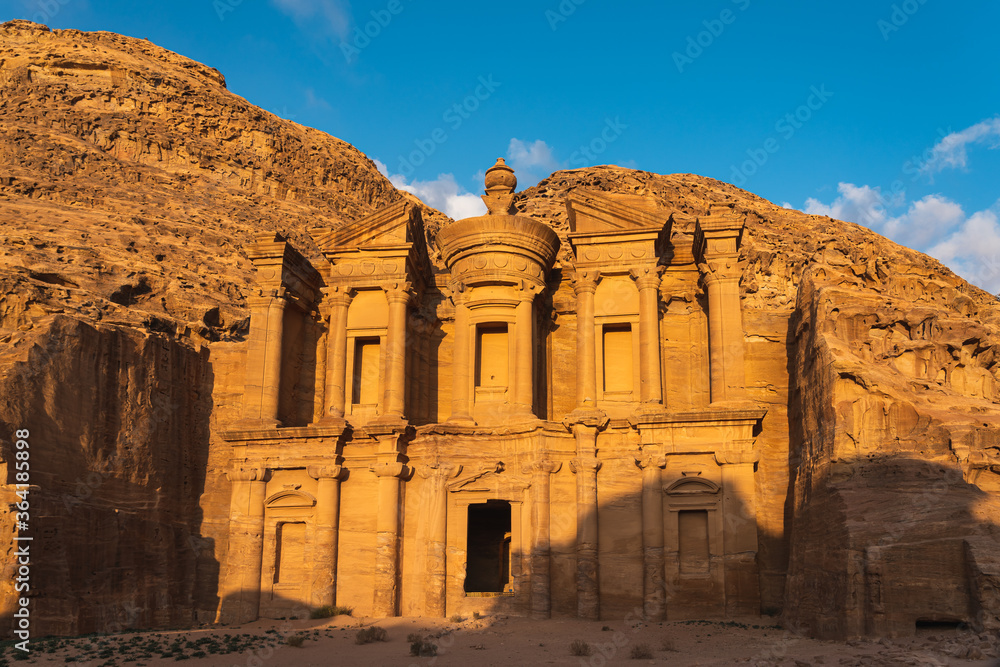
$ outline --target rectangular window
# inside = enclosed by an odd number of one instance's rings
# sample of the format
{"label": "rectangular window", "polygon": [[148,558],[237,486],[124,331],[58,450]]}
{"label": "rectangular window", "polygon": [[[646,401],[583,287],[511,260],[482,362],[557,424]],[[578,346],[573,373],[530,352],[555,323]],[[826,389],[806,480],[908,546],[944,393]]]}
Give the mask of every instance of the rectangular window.
{"label": "rectangular window", "polygon": [[297,523],[282,523],[277,526],[277,533],[274,578],[274,584],[295,584],[305,582],[305,523],[295,522]]}
{"label": "rectangular window", "polygon": [[634,374],[633,357],[633,346],[631,324],[606,324],[603,328],[603,367],[604,393],[626,393],[633,391],[633,378]]}
{"label": "rectangular window", "polygon": [[356,405],[374,405],[378,403],[379,368],[380,346],[378,337],[356,339],[353,366],[352,403]]}
{"label": "rectangular window", "polygon": [[504,387],[508,386],[509,359],[508,354],[508,332],[507,323],[501,324],[486,324],[477,326],[475,383],[477,387]]}
{"label": "rectangular window", "polygon": [[709,555],[708,510],[687,510],[679,512],[678,524],[680,573],[685,574],[709,574]]}

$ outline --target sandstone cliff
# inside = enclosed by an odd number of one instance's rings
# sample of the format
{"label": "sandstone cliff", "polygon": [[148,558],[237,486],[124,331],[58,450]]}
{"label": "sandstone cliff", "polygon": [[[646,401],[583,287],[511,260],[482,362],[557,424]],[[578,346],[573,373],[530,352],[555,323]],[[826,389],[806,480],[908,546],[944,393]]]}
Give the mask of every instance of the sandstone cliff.
{"label": "sandstone cliff", "polygon": [[[328,135],[275,117],[228,92],[219,72],[142,41],[111,34],[50,30],[24,21],[0,25],[0,311],[0,435],[8,464],[13,429],[31,428],[35,528],[42,536],[36,573],[46,603],[39,626],[58,634],[213,619],[219,563],[224,558],[229,486],[222,475],[227,454],[209,447],[214,418],[238,399],[220,379],[239,370],[212,361],[242,342],[251,267],[241,249],[260,231],[282,231],[307,255],[314,253],[305,228],[346,224],[402,197],[357,149]],[[786,210],[731,185],[691,175],[664,176],[610,166],[557,173],[518,196],[518,209],[567,232],[564,196],[579,187],[609,192],[673,221],[678,248],[710,203],[729,202],[747,217],[742,287],[750,396],[767,407],[757,479],[762,602],[797,627],[828,636],[901,631],[900,599],[926,606],[925,620],[948,620],[962,601],[946,592],[959,579],[979,579],[987,592],[1000,521],[1000,412],[998,402],[1000,304],[932,259],[852,224]],[[983,624],[996,623],[997,600],[980,600]],[[905,590],[888,605],[872,591]],[[425,210],[429,233],[445,218]],[[3,583],[4,610],[12,603],[9,583]],[[697,300],[668,307],[697,308]]]}

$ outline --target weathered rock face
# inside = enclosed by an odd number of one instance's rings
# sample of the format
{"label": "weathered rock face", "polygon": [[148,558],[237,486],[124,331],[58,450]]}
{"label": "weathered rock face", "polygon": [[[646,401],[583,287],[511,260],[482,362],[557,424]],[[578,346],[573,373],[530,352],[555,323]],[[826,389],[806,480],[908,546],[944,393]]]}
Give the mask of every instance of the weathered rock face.
{"label": "weathered rock face", "polygon": [[[227,545],[213,536],[228,525],[229,485],[210,456],[208,432],[221,398],[212,396],[226,363],[214,362],[207,341],[242,341],[247,331],[246,295],[252,266],[240,250],[258,232],[277,229],[307,244],[304,228],[317,224],[335,225],[402,198],[366,157],[338,139],[278,118],[229,93],[219,72],[142,41],[108,33],[52,32],[43,26],[15,20],[0,27],[0,369],[0,419],[7,482],[14,482],[13,430],[27,427],[32,433],[32,529],[37,531],[34,586],[36,632],[77,633],[125,627],[163,626],[216,617],[219,561]],[[3,577],[4,611],[15,603],[11,577]],[[10,536],[14,515],[4,511],[4,528]]]}
{"label": "weathered rock face", "polygon": [[[12,433],[20,427],[32,430],[32,529],[36,537],[34,632],[73,633],[213,620],[221,603],[233,513],[257,478],[228,478],[232,446],[217,436],[242,417],[252,265],[245,252],[260,232],[282,232],[308,260],[322,257],[307,228],[342,228],[404,198],[357,149],[327,135],[277,118],[228,93],[219,72],[137,39],[11,22],[0,27],[0,166],[0,432],[7,484],[13,483]],[[731,185],[691,175],[664,176],[607,166],[557,173],[514,199],[519,214],[550,225],[561,241],[555,269],[570,265],[568,197],[578,190],[605,192],[638,211],[671,221],[675,253],[691,247],[696,218],[725,203],[746,220],[739,263],[747,398],[768,410],[756,438],[755,500],[760,607],[815,635],[906,634],[920,621],[967,621],[998,627],[1000,491],[999,304],[931,259],[852,224],[786,210]],[[665,404],[685,411],[708,405],[710,387],[695,329],[706,329],[706,294],[696,285],[689,294],[661,287],[660,324]],[[645,489],[631,456],[636,446],[625,435],[602,446],[621,460],[606,460],[600,473],[612,495],[601,521],[603,549],[632,544]],[[322,416],[324,346],[324,324],[305,318],[294,325],[307,351],[284,360],[280,411],[304,424]],[[551,568],[554,613],[576,614],[577,522],[573,511],[553,514]],[[433,540],[433,531],[415,518],[426,507],[438,507],[452,471],[443,466],[419,474],[401,525],[409,543]],[[642,591],[643,559],[611,555],[602,567],[609,610],[629,610]],[[372,542],[346,559],[361,587],[375,580],[375,514],[353,513],[341,520],[341,538]],[[418,381],[407,390],[425,424],[448,415],[451,395],[420,396]],[[444,382],[450,360],[428,344],[407,353],[408,374],[431,366]],[[552,377],[576,378],[575,358],[563,332],[553,338]],[[443,332],[453,334],[452,315],[431,302],[410,325],[419,339],[435,340],[436,309],[445,313]],[[337,476],[326,468],[276,480],[327,494]],[[446,267],[434,243],[448,219],[424,206],[422,213],[436,276]],[[382,487],[344,484],[342,506],[375,506]],[[574,471],[551,476],[554,507],[576,503]],[[576,328],[568,274],[552,294],[553,309]],[[444,610],[444,601],[406,592],[401,606],[412,612]],[[401,568],[404,591],[420,582],[422,551]],[[563,416],[575,406],[557,394],[539,413]],[[7,570],[0,585],[5,613],[16,603]],[[437,452],[434,433],[412,456]],[[2,528],[13,535],[13,513],[3,512]]]}

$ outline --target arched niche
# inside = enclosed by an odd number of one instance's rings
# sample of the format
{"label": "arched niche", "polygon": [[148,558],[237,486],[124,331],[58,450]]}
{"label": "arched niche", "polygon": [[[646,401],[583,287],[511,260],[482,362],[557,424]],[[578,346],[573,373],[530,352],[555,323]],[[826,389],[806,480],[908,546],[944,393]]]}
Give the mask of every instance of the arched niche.
{"label": "arched niche", "polygon": [[307,509],[316,506],[316,498],[310,494],[299,490],[289,490],[291,489],[277,492],[265,500],[265,508],[270,510],[277,509]]}

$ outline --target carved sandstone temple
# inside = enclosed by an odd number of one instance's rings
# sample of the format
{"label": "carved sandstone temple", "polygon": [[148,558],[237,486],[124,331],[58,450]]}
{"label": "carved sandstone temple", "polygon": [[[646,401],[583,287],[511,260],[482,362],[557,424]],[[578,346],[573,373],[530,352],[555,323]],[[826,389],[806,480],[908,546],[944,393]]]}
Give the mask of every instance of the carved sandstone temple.
{"label": "carved sandstone temple", "polygon": [[[487,215],[448,223],[428,245],[419,208],[404,200],[343,228],[310,230],[324,260],[310,264],[280,236],[261,236],[248,252],[257,269],[259,296],[253,300],[241,421],[227,425],[220,436],[232,446],[229,548],[222,572],[221,620],[235,622],[286,615],[294,606],[348,605],[365,614],[440,616],[490,610],[545,618],[553,614],[591,619],[618,617],[636,609],[652,620],[759,614],[755,504],[755,438],[765,411],[745,396],[744,339],[736,264],[744,222],[731,208],[717,207],[696,222],[694,235],[671,235],[674,218],[662,218],[627,198],[577,191],[566,201],[570,223],[567,249],[550,225],[513,213],[514,172],[500,160],[486,174]],[[434,269],[428,253],[438,253],[447,270]],[[667,308],[673,301],[695,306],[678,311]]]}

